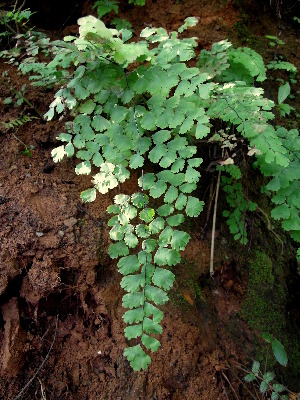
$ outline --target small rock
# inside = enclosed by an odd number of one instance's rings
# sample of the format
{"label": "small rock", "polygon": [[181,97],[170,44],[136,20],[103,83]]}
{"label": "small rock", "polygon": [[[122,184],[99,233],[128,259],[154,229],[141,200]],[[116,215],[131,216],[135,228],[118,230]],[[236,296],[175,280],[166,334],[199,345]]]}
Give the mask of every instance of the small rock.
{"label": "small rock", "polygon": [[33,194],[34,194],[38,193],[39,189],[38,187],[31,187],[30,189],[30,193]]}
{"label": "small rock", "polygon": [[59,233],[58,234],[61,238],[64,237],[65,233],[65,232],[61,230],[57,232]]}
{"label": "small rock", "polygon": [[77,223],[77,219],[73,217],[70,218],[64,221],[64,225],[68,227],[72,227]]}
{"label": "small rock", "polygon": [[36,235],[37,237],[41,237],[45,234],[42,232],[41,232],[36,231]]}
{"label": "small rock", "polygon": [[101,382],[106,382],[105,373],[101,372],[103,373],[99,373],[98,378],[100,381]]}

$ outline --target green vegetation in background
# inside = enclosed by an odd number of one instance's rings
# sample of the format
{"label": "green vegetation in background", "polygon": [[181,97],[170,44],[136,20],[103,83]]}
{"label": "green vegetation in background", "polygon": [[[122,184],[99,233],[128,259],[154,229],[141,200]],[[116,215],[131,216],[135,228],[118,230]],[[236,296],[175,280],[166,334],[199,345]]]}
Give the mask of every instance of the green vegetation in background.
{"label": "green vegetation in background", "polygon": [[[117,0],[99,0],[94,3],[93,8],[97,10],[98,18],[100,19],[105,15],[110,13],[111,12],[115,12],[113,13],[118,14],[119,10],[119,6],[120,2]],[[144,6],[146,0],[129,0],[127,4],[132,4],[136,6]]]}

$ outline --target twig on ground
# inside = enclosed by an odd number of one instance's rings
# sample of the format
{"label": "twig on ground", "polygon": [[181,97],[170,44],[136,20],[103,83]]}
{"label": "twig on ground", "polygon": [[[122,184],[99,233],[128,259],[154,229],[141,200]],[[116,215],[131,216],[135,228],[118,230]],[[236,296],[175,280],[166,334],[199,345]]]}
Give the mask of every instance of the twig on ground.
{"label": "twig on ground", "polygon": [[[242,385],[244,387],[254,400],[258,400],[259,398],[254,396],[252,392],[249,390],[247,386],[239,377],[233,370],[228,362],[226,361],[227,366],[228,366],[233,374],[239,381]],[[242,365],[240,364],[236,362],[234,362],[238,365]],[[242,370],[248,373],[250,371]]]}
{"label": "twig on ground", "polygon": [[40,384],[41,390],[42,400],[46,400],[46,394],[45,396],[44,386],[41,380],[38,378],[38,380]]}
{"label": "twig on ground", "polygon": [[221,373],[229,385],[236,399],[239,400],[239,398],[236,392],[228,378],[225,374],[226,373],[222,372]]}
{"label": "twig on ground", "polygon": [[48,352],[44,360],[34,375],[28,382],[14,399],[15,400],[17,400],[21,398],[27,389],[32,383],[36,378],[44,366],[47,361],[49,357],[55,342],[57,333],[58,325],[58,320],[59,316],[57,315],[56,319],[56,323],[54,335],[53,340],[50,347]]}
{"label": "twig on ground", "polygon": [[19,6],[18,11],[21,11],[25,5],[26,1],[27,0],[24,0],[20,7]]}
{"label": "twig on ground", "polygon": [[210,218],[211,212],[211,210],[213,202],[215,195],[216,189],[214,189],[213,181],[210,186],[210,190],[208,206],[207,212],[206,221],[201,233],[201,236],[204,238],[208,223]]}
{"label": "twig on ground", "polygon": [[283,254],[284,250],[284,246],[283,242],[279,236],[271,227],[270,219],[269,218],[266,212],[261,209],[261,208],[257,206],[257,210],[261,212],[264,216],[266,218],[266,222],[267,228],[269,231],[273,233],[273,234],[277,239],[280,242],[281,246],[281,255]]}
{"label": "twig on ground", "polygon": [[226,389],[224,385],[223,379],[221,374],[220,376],[222,385],[224,393],[225,393],[227,399],[229,400]]}
{"label": "twig on ground", "polygon": [[12,136],[18,141],[26,148],[27,148],[27,145],[20,139],[12,132],[11,131]]}
{"label": "twig on ground", "polygon": [[103,223],[99,221],[90,213],[89,212],[88,210],[79,203],[78,203],[77,207],[79,211],[80,211],[88,215],[93,221],[97,226],[102,227],[103,225]]}
{"label": "twig on ground", "polygon": [[213,266],[214,258],[214,254],[215,236],[216,220],[217,208],[219,191],[221,175],[221,171],[219,171],[218,174],[218,176],[216,188],[215,201],[213,218],[212,235],[211,247],[210,266],[210,276],[212,277],[214,274],[214,264]]}
{"label": "twig on ground", "polygon": [[22,4],[21,3],[20,7],[17,8],[18,4],[18,0],[16,0],[15,5],[14,3],[13,13],[15,13],[17,11],[21,11],[24,6],[26,2],[26,0],[24,0]]}
{"label": "twig on ground", "polygon": [[9,31],[15,35],[17,34],[17,30],[16,32],[11,26],[10,28],[10,24],[9,26],[4,19],[1,19],[1,21]]}

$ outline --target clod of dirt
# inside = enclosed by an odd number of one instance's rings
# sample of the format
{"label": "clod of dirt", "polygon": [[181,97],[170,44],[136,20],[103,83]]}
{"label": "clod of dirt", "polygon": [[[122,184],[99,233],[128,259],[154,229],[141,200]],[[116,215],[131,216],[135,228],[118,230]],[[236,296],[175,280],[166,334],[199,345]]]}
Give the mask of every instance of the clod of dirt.
{"label": "clod of dirt", "polygon": [[22,284],[21,293],[21,297],[25,298],[29,303],[33,304],[37,304],[41,298],[52,292],[60,283],[60,278],[57,269],[50,258],[45,255],[42,261],[40,261],[35,259],[30,270],[28,274],[24,279]]}
{"label": "clod of dirt", "polygon": [[77,223],[77,219],[73,217],[71,217],[71,218],[64,221],[64,225],[68,227],[72,227]]}
{"label": "clod of dirt", "polygon": [[5,323],[4,332],[4,336],[2,342],[2,348],[0,354],[0,362],[2,374],[12,377],[19,373],[23,366],[23,355],[24,347],[26,336],[25,332],[21,329],[20,325],[20,321],[18,305],[18,301],[16,297],[13,297],[9,302],[2,306],[3,319]]}

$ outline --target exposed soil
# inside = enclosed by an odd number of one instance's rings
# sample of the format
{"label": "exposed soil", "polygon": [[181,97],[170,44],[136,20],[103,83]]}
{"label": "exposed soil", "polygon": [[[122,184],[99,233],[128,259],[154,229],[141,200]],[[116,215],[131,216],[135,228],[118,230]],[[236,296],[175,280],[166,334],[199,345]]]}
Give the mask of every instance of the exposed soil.
{"label": "exposed soil", "polygon": [[[107,252],[110,242],[106,223],[108,219],[106,210],[119,190],[114,190],[90,204],[82,206],[79,193],[90,185],[89,177],[74,175],[75,159],[64,160],[59,166],[53,163],[50,152],[57,144],[56,135],[63,130],[64,122],[57,120],[47,123],[35,118],[14,130],[0,126],[0,273],[0,371],[0,398],[6,400],[13,400],[39,369],[39,374],[21,396],[25,399],[70,399],[74,400],[127,399],[185,399],[189,400],[246,399],[250,398],[240,380],[244,375],[235,367],[235,363],[249,365],[257,339],[239,313],[248,282],[240,268],[245,257],[232,245],[225,222],[220,220],[216,242],[216,276],[212,282],[208,277],[210,246],[209,232],[204,237],[200,235],[205,219],[192,222],[190,229],[192,239],[183,255],[183,262],[176,269],[176,283],[170,294],[171,300],[165,308],[160,350],[153,355],[149,371],[135,374],[123,356],[126,343],[123,332],[120,277],[116,269],[116,262],[110,259]],[[200,48],[207,47],[213,42],[226,38],[239,20],[239,9],[232,1],[208,2],[194,0],[176,3],[170,0],[156,2],[147,0],[145,8],[121,6],[120,16],[129,19],[138,32],[147,25],[162,26],[169,30],[178,28],[187,16],[200,16],[200,26],[191,29],[190,35],[199,36]],[[27,82],[26,97],[42,115],[47,111],[54,93],[30,87],[27,78],[18,76],[16,69],[1,61],[0,74],[7,69],[13,85],[19,89]],[[18,116],[21,110],[0,103],[0,124]],[[75,30],[72,21],[64,22],[52,34]],[[79,3],[82,16],[91,13],[92,2]],[[131,193],[138,183],[133,179],[121,188],[122,192]],[[0,83],[0,99],[10,96],[8,89]],[[24,147],[17,138],[32,148],[30,157],[22,154]],[[26,105],[21,112],[36,117],[35,111]]]}

